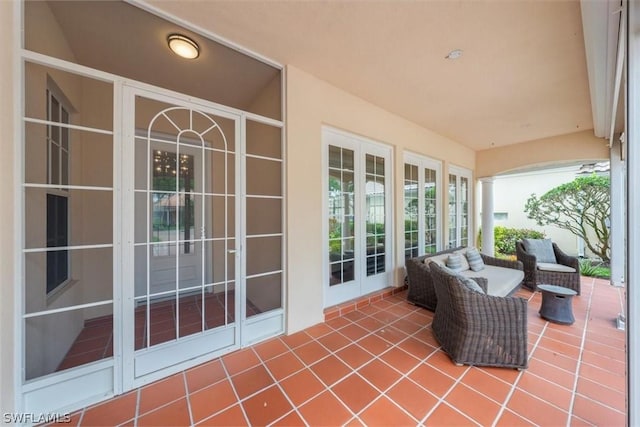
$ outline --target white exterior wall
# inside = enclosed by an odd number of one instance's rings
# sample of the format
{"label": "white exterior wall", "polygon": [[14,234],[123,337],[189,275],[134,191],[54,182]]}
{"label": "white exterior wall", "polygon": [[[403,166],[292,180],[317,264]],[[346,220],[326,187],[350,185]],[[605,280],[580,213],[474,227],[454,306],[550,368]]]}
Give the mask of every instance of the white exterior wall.
{"label": "white exterior wall", "polygon": [[[507,212],[508,220],[495,220],[494,225],[512,228],[523,228],[532,229],[544,232],[546,237],[552,239],[565,252],[570,255],[580,255],[579,238],[570,232],[551,225],[538,226],[534,220],[528,218],[524,209],[528,198],[534,193],[539,197],[559,185],[575,180],[579,166],[558,169],[499,176],[495,177],[494,186],[494,213]],[[585,256],[591,255],[585,247]]]}

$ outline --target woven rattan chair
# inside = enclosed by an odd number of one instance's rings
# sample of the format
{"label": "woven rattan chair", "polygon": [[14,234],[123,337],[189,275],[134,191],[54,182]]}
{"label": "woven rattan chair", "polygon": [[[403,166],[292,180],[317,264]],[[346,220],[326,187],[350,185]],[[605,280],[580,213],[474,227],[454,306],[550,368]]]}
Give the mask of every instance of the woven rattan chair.
{"label": "woven rattan chair", "polygon": [[531,290],[536,290],[537,284],[552,284],[568,288],[576,291],[580,296],[580,274],[578,258],[567,255],[554,243],[552,244],[556,259],[558,264],[573,268],[575,272],[561,272],[542,270],[537,268],[536,256],[527,252],[522,241],[516,242],[516,251],[517,259],[523,263],[525,276],[523,285]]}
{"label": "woven rattan chair", "polygon": [[[408,286],[407,300],[411,303],[425,308],[432,311],[435,311],[437,299],[429,268],[425,263],[424,260],[434,254],[428,254],[418,257],[407,259],[405,265],[407,270]],[[436,254],[452,253],[460,248],[456,248],[439,252]]]}
{"label": "woven rattan chair", "polygon": [[[524,369],[528,367],[527,352],[527,301],[519,297],[499,297],[487,295],[470,289],[460,280],[460,276],[449,273],[437,265],[431,265],[431,272],[438,300],[432,327],[435,337],[454,363],[461,364],[483,366],[506,367]],[[486,282],[482,283],[483,279],[475,279],[482,288],[486,290]]]}

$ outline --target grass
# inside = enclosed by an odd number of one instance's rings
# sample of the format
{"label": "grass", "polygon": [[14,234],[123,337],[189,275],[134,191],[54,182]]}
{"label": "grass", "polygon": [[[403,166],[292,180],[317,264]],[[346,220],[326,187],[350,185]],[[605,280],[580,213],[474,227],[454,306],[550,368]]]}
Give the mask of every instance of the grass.
{"label": "grass", "polygon": [[606,279],[610,278],[610,268],[600,265],[594,265],[591,260],[587,259],[581,259],[580,262],[580,272],[582,276],[601,278],[605,278]]}

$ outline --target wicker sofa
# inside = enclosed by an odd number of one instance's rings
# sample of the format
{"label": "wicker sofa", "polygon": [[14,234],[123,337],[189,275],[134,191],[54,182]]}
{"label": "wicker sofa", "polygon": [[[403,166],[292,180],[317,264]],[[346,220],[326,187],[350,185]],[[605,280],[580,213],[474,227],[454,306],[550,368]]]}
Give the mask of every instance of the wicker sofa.
{"label": "wicker sofa", "polygon": [[[406,265],[408,280],[408,293],[407,298],[410,303],[435,311],[437,303],[437,297],[430,272],[429,265],[431,260],[439,260],[441,265],[451,253],[457,252],[461,253],[466,251],[466,247],[460,247],[408,259]],[[512,261],[500,259],[481,254],[482,259],[485,265],[484,269],[480,271],[465,270],[459,273],[464,276],[474,278],[481,277],[487,279],[487,294],[495,296],[505,296],[510,295],[518,289],[524,279],[523,264],[518,261]]]}
{"label": "wicker sofa", "polygon": [[[437,264],[432,264],[430,270],[438,300],[432,325],[432,329],[436,338],[444,350],[456,364],[504,367],[526,369],[528,364],[527,353],[527,301],[519,297],[497,297],[473,290],[463,283],[459,275],[451,274]],[[481,288],[486,289],[484,279],[476,279]]]}
{"label": "wicker sofa", "polygon": [[525,248],[523,241],[518,241],[516,244],[516,251],[517,259],[523,263],[525,276],[523,285],[530,290],[536,290],[537,284],[552,284],[568,288],[576,291],[580,296],[580,271],[578,258],[565,254],[554,242],[552,245],[556,263],[538,263],[536,255],[529,253]]}

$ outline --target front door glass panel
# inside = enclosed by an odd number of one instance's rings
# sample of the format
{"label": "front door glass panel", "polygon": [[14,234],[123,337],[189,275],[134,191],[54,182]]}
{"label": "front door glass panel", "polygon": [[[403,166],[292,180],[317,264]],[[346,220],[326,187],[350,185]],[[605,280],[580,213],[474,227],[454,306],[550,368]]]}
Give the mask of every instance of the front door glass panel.
{"label": "front door glass panel", "polygon": [[235,212],[235,167],[235,124],[232,120],[189,106],[182,106],[138,96],[135,100],[136,119],[135,154],[135,283],[135,314],[136,324],[135,349],[140,350],[164,343],[174,341],[233,323],[235,316],[235,266],[233,254],[235,250],[235,222],[231,219]]}

